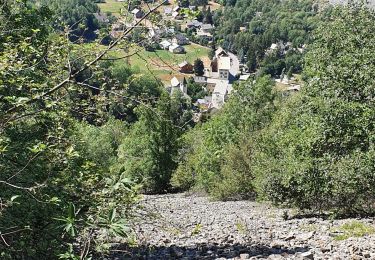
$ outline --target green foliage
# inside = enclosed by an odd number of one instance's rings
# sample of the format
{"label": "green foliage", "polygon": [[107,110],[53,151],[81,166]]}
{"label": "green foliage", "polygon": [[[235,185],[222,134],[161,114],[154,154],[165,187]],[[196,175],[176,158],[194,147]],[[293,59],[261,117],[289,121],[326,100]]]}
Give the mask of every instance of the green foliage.
{"label": "green foliage", "polygon": [[[129,179],[112,169],[121,136],[126,129],[117,121],[107,121],[111,116],[108,110],[108,104],[121,101],[115,94],[109,95],[110,91],[122,96],[116,79],[108,76],[109,69],[103,63],[89,69],[82,69],[90,58],[96,57],[97,53],[70,43],[63,37],[51,34],[51,12],[45,7],[38,7],[25,1],[5,1],[0,8],[0,108],[0,184],[1,194],[0,223],[2,238],[0,245],[1,257],[5,259],[54,259],[59,255],[63,258],[73,258],[78,256],[82,259],[109,247],[114,236],[127,234],[124,224],[131,213],[137,197],[137,186]],[[90,126],[82,123],[90,119],[102,127]],[[116,215],[106,222],[102,222],[107,215],[115,210]],[[81,56],[84,49],[87,60],[77,60],[73,57]]]}
{"label": "green foliage", "polygon": [[190,103],[179,92],[170,99],[165,92],[158,102],[155,110],[148,107],[143,107],[138,110],[139,120],[131,127],[128,135],[124,138],[119,151],[119,158],[120,162],[118,166],[125,174],[143,184],[143,190],[148,193],[163,192],[169,191],[171,187],[169,183],[172,173],[177,168],[177,153],[179,145],[179,138],[186,127],[188,127],[191,120]]}
{"label": "green foliage", "polygon": [[[251,133],[267,125],[275,108],[275,103],[276,96],[273,90],[273,84],[268,77],[260,78],[255,84],[248,82],[238,86],[236,90],[222,110],[208,122],[196,128],[184,136],[184,145],[180,152],[181,162],[172,179],[172,184],[179,188],[185,188],[191,186],[194,180],[196,186],[218,197],[240,196],[245,194],[236,194],[238,190],[236,186],[241,181],[252,179],[251,173],[246,172],[246,164],[242,169],[237,168],[241,163],[237,162],[238,157],[247,157],[247,155],[237,151],[242,142],[242,136],[248,133]],[[245,193],[252,189],[248,182],[241,187],[248,186],[249,188],[244,190]],[[238,180],[234,181],[238,176]]]}
{"label": "green foliage", "polygon": [[197,100],[198,99],[203,98],[208,94],[201,84],[195,83],[194,78],[192,78],[192,77],[188,79],[187,84],[187,93],[192,100],[192,102],[196,102]]}
{"label": "green foliage", "polygon": [[196,59],[194,62],[194,71],[195,75],[199,76],[203,76],[204,74],[204,65],[202,60],[200,59]]}
{"label": "green foliage", "polygon": [[306,76],[308,84],[302,93],[289,101],[283,109],[276,115],[272,126],[264,132],[263,154],[259,159],[260,164],[256,166],[259,177],[259,192],[275,203],[288,203],[304,209],[331,209],[341,213],[373,213],[374,185],[374,126],[375,112],[373,96],[375,90],[373,80],[375,75],[374,58],[374,45],[370,39],[374,37],[374,12],[362,7],[338,7],[333,13],[332,20],[317,30],[314,41],[306,58]]}
{"label": "green foliage", "polygon": [[71,41],[75,41],[82,37],[90,40],[94,39],[96,36],[94,32],[95,30],[99,29],[99,23],[92,14],[99,12],[99,8],[95,2],[91,0],[69,0],[65,1],[55,0],[42,0],[41,4],[46,6],[50,8],[54,12],[53,27],[63,32],[68,27],[70,31],[69,33]]}
{"label": "green foliage", "polygon": [[375,228],[371,225],[365,224],[359,221],[354,221],[343,224],[342,226],[341,226],[331,231],[343,233],[334,237],[335,240],[345,240],[351,237],[361,237],[369,235],[375,233]]}
{"label": "green foliage", "polygon": [[259,78],[254,85],[248,82],[238,87],[222,110],[209,121],[184,136],[186,141],[181,152],[181,163],[172,179],[173,185],[182,188],[197,186],[209,192],[212,196],[222,199],[233,199],[254,195],[261,199],[269,200],[276,204],[284,204],[306,210],[322,211],[327,210],[333,211],[337,214],[374,214],[375,180],[374,175],[375,156],[374,135],[375,109],[374,105],[375,51],[373,42],[375,27],[373,11],[360,6],[345,6],[334,9],[331,20],[316,30],[306,58],[304,76],[307,82],[300,93],[291,96],[280,103],[272,91],[272,85],[267,78]]}
{"label": "green foliage", "polygon": [[[305,44],[310,43],[310,33],[316,28],[320,21],[327,16],[326,11],[320,13],[317,9],[319,5],[315,1],[307,0],[303,1],[253,0],[237,0],[227,4],[223,10],[217,10],[212,18],[217,29],[215,32],[217,41],[222,47],[238,54],[243,53],[240,56],[243,62],[247,64],[251,72],[258,68],[265,67],[266,73],[274,76],[279,75],[284,68],[287,72],[292,66],[294,74],[301,71],[302,55],[293,48],[301,47]],[[265,54],[267,49],[274,43],[280,42],[293,44],[283,52],[269,57]],[[240,30],[240,27],[245,27],[247,30]]]}
{"label": "green foliage", "polygon": [[194,236],[199,234],[200,232],[201,234],[202,224],[198,223],[198,225],[197,223],[191,233],[191,236]]}

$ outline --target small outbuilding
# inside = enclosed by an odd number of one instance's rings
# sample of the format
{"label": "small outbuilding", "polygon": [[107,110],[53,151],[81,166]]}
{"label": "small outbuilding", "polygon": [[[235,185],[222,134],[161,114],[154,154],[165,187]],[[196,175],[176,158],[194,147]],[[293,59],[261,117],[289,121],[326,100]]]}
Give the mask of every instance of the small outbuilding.
{"label": "small outbuilding", "polygon": [[183,62],[178,65],[179,67],[179,71],[182,73],[193,73],[193,65],[186,61]]}

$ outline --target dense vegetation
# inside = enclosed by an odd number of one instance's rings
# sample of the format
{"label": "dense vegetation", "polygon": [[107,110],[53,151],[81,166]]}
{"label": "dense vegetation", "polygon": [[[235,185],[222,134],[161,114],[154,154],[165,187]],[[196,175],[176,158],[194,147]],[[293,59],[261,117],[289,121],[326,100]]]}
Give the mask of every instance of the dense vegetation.
{"label": "dense vegetation", "polygon": [[[302,68],[302,57],[301,48],[306,44],[310,42],[310,34],[326,14],[318,10],[319,5],[314,1],[309,0],[301,1],[287,0],[289,1],[269,0],[239,0],[235,1],[228,1],[224,9],[216,11],[214,17],[214,22],[217,29],[215,33],[216,44],[235,52],[248,66],[251,72],[262,66],[265,73],[274,76],[279,76],[283,71],[301,72]],[[277,44],[282,43],[286,48],[279,46],[279,49],[265,55],[265,51],[273,44]],[[287,45],[288,41],[291,45]]]}
{"label": "dense vegetation", "polygon": [[174,185],[183,188],[198,187],[221,199],[255,196],[280,204],[292,205],[302,209],[325,210],[333,210],[339,213],[374,213],[374,159],[374,123],[375,116],[374,97],[375,91],[374,78],[375,74],[374,55],[374,12],[361,7],[341,7],[334,10],[329,21],[316,30],[306,58],[304,74],[307,82],[301,92],[283,100],[272,92],[271,82],[267,82],[267,78],[258,78],[255,84],[247,83],[240,85],[223,110],[210,121],[185,135],[186,145],[182,153],[183,161],[171,180]]}
{"label": "dense vegetation", "polygon": [[[53,26],[53,13],[48,7],[32,5],[27,1],[12,1],[4,2],[0,8],[0,107],[0,187],[0,230],[1,234],[0,259],[54,259],[59,256],[66,259],[85,259],[98,252],[107,252],[110,248],[114,237],[127,237],[130,233],[127,220],[133,213],[133,203],[137,200],[139,186],[131,180],[131,160],[124,161],[121,151],[132,152],[122,147],[131,147],[129,136],[136,136],[142,145],[142,138],[147,138],[144,149],[149,149],[150,174],[157,184],[170,187],[160,172],[170,175],[176,166],[173,151],[179,147],[170,145],[189,124],[191,116],[184,110],[189,108],[189,102],[184,106],[175,105],[163,89],[159,80],[149,76],[138,75],[122,63],[98,58],[100,49],[95,45],[78,45],[55,33]],[[138,176],[133,180],[143,183],[149,176]],[[140,128],[145,129],[144,137],[137,133]],[[165,143],[165,150],[158,149]],[[175,132],[175,123],[179,131]],[[165,136],[166,131],[170,131],[169,135]]]}
{"label": "dense vegetation", "polygon": [[[111,45],[77,44],[61,34],[62,27],[56,27],[56,14],[69,25],[79,20],[83,22],[78,28],[91,27],[91,14],[98,9],[92,1],[53,1],[53,10],[34,1],[8,0],[0,6],[0,234],[0,259],[86,259],[100,253],[107,253],[113,246],[114,238],[131,238],[128,221],[134,213],[139,193],[162,193],[177,190],[200,189],[219,199],[257,198],[304,209],[334,211],[338,213],[374,213],[375,188],[375,101],[375,45],[375,13],[362,7],[338,7],[326,13],[327,21],[310,34],[317,24],[316,7],[310,2],[287,1],[281,8],[255,1],[229,2],[223,14],[218,13],[215,19],[225,21],[217,36],[226,47],[243,53],[260,55],[269,44],[279,40],[292,42],[294,47],[309,43],[303,67],[299,56],[287,66],[288,55],[277,57],[273,61],[286,63],[274,70],[268,69],[273,54],[265,58],[261,75],[236,86],[224,108],[201,123],[194,126],[191,101],[202,97],[207,93],[190,79],[187,84],[191,100],[178,91],[169,96],[159,80],[150,75],[142,75],[110,55]],[[277,91],[271,76],[285,69],[295,72],[302,69],[306,82],[300,93],[286,97]],[[238,26],[249,21],[248,32],[238,33]],[[201,74],[202,62],[197,60],[194,72]],[[65,16],[73,8],[75,20]],[[249,2],[247,12],[240,9]],[[235,25],[225,22],[226,15]],[[73,37],[81,37],[82,30]],[[262,15],[254,17],[261,9]],[[256,56],[257,62],[264,57]]]}
{"label": "dense vegetation", "polygon": [[95,1],[91,0],[68,0],[64,1],[56,0],[34,0],[38,6],[46,6],[52,11],[53,15],[52,19],[53,23],[52,24],[55,29],[64,32],[69,32],[69,37],[72,41],[76,41],[80,39],[87,40],[94,40],[97,36],[95,32],[97,30],[102,26],[98,20],[94,17],[94,13],[99,13],[99,9]]}

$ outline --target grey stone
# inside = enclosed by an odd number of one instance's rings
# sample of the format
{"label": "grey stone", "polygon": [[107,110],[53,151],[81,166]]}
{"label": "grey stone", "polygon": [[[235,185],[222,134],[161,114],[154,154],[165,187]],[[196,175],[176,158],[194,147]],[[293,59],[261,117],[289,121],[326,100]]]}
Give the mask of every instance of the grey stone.
{"label": "grey stone", "polygon": [[304,259],[314,259],[314,254],[310,251],[308,251],[303,253],[302,252],[301,257]]}
{"label": "grey stone", "polygon": [[250,255],[246,253],[242,254],[240,254],[240,259],[249,259],[250,257]]}

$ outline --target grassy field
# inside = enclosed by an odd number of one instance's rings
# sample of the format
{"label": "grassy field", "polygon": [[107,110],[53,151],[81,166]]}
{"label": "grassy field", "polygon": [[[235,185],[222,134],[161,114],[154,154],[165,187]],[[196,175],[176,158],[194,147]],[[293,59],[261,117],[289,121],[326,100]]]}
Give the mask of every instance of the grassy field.
{"label": "grassy field", "polygon": [[115,0],[106,0],[105,3],[99,3],[98,5],[101,11],[101,12],[106,13],[108,12],[111,13],[116,16],[119,16],[121,12],[120,12],[122,8],[126,8],[127,3],[125,2],[118,2]]}
{"label": "grassy field", "polygon": [[[116,16],[120,16],[121,10],[123,7],[126,11],[127,2],[117,2],[117,0],[105,0],[105,3],[98,3],[98,5],[100,9],[103,13],[107,13],[107,12],[111,13]],[[210,0],[208,5],[212,11],[216,10],[222,7],[221,5]],[[173,7],[176,5],[174,0],[169,0],[169,7]],[[165,6],[161,6],[158,10],[159,10],[162,14]],[[142,7],[146,10],[148,9],[146,5]],[[202,9],[202,7],[199,8]]]}
{"label": "grassy field", "polygon": [[[135,54],[126,60],[132,66],[139,69],[141,73],[152,73],[163,81],[166,82],[175,76],[181,77],[183,76],[178,70],[178,64],[186,60],[193,64],[197,58],[203,59],[207,59],[208,55],[209,48],[208,48],[194,44],[184,46],[187,53],[183,54],[174,54],[166,50],[158,50],[154,52],[150,52],[143,50],[138,51],[136,56]],[[132,49],[131,51],[128,53],[132,53]]]}
{"label": "grassy field", "polygon": [[[157,50],[154,52],[149,52],[138,46],[131,47],[127,52],[121,49],[112,50],[106,58],[112,57],[113,58],[122,58],[117,61],[127,63],[136,71],[138,71],[143,74],[152,74],[156,77],[160,78],[164,83],[169,82],[175,75],[179,78],[191,76],[191,75],[180,74],[178,64],[186,60],[192,64],[193,64],[196,59],[208,60],[208,56],[209,48],[192,43],[192,44],[184,46],[186,51],[186,54],[174,54],[166,50]],[[102,45],[87,44],[85,44],[88,52],[102,50],[104,51],[106,47]]]}

